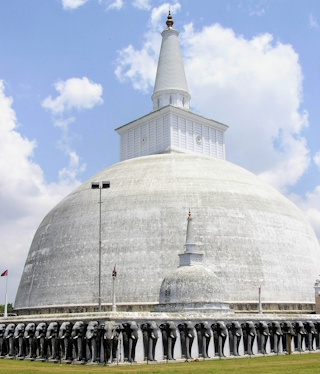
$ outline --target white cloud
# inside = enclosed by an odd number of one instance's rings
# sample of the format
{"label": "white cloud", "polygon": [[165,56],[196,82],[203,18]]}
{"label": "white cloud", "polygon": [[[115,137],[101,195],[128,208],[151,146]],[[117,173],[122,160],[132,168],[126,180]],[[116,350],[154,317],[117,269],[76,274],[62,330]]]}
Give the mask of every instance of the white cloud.
{"label": "white cloud", "polygon": [[180,11],[181,7],[180,3],[171,4],[169,3],[164,3],[158,7],[154,7],[151,12],[150,23],[151,28],[154,30],[162,31],[164,29],[165,25],[166,18],[170,9],[171,14],[174,21],[174,15],[179,11]]}
{"label": "white cloud", "polygon": [[61,128],[64,131],[68,130],[68,126],[72,123],[75,122],[75,117],[71,117],[64,119],[62,118],[54,119],[54,126]]}
{"label": "white cloud", "polygon": [[313,160],[314,162],[318,167],[320,171],[320,151],[319,151],[314,155]]}
{"label": "white cloud", "polygon": [[76,179],[78,174],[83,172],[86,168],[86,164],[84,164],[80,165],[80,162],[79,157],[75,151],[69,151],[68,153],[69,159],[69,163],[68,167],[64,167],[63,169],[59,171],[59,179],[65,181],[69,183]]}
{"label": "white cloud", "polygon": [[151,8],[151,0],[134,0],[132,3],[133,6],[139,9],[144,10],[150,10]]}
{"label": "white cloud", "polygon": [[[12,108],[13,99],[5,95],[4,81],[0,81],[0,172],[1,176],[0,183],[0,235],[1,239],[0,254],[2,271],[9,269],[9,302],[13,302],[24,264],[32,239],[36,229],[45,215],[55,205],[65,196],[81,183],[77,179],[71,177],[62,179],[57,183],[46,184],[41,166],[33,161],[33,152],[37,143],[24,137],[17,131],[17,120],[15,112]],[[3,290],[1,286],[1,298]]]}
{"label": "white cloud", "polygon": [[140,90],[147,94],[150,87],[153,87],[155,79],[158,55],[161,43],[161,39],[159,36],[159,31],[161,31],[166,27],[165,22],[169,7],[174,20],[174,14],[179,11],[181,7],[179,3],[172,5],[165,3],[158,7],[152,8],[151,15],[148,25],[148,30],[144,36],[144,41],[142,49],[138,50],[131,45],[118,51],[118,57],[116,61],[116,65],[115,74],[120,82],[130,81],[135,89]]}
{"label": "white cloud", "polygon": [[259,176],[274,187],[285,192],[288,185],[295,185],[299,179],[307,169],[310,163],[309,151],[307,145],[305,138],[301,137],[296,138],[292,132],[286,138],[281,140],[281,147],[284,149],[277,153],[277,159],[273,164],[271,169],[261,172]]}
{"label": "white cloud", "polygon": [[62,131],[62,135],[60,139],[57,144],[57,148],[62,151],[65,155],[69,157],[69,162],[68,166],[59,171],[59,178],[61,181],[63,180],[68,183],[71,183],[71,181],[76,179],[79,174],[86,170],[86,164],[84,163],[80,164],[80,158],[76,152],[76,151],[72,149],[71,145],[71,141],[69,133],[69,125],[75,122],[75,117],[70,117],[65,119],[61,118],[53,118],[53,125],[60,128]]}
{"label": "white cloud", "polygon": [[135,50],[132,44],[118,52],[117,66],[115,72],[116,75],[120,82],[124,82],[130,79],[134,89],[141,90],[147,94],[149,88],[154,82],[156,70],[156,63],[154,58],[155,52],[153,49],[153,44],[148,42],[142,50]]}
{"label": "white cloud", "polygon": [[81,6],[85,4],[88,0],[62,0],[63,9],[68,10],[76,9]]}
{"label": "white cloud", "polygon": [[274,44],[271,34],[262,34],[249,40],[237,35],[230,29],[226,29],[217,24],[205,28],[199,32],[195,32],[192,25],[186,25],[182,38],[185,54],[185,64],[190,90],[193,96],[192,103],[197,111],[209,117],[228,124],[230,127],[226,134],[228,159],[251,170],[279,189],[284,190],[287,185],[294,185],[309,165],[310,159],[305,139],[300,134],[302,128],[308,125],[308,113],[301,111],[300,106],[302,98],[302,74],[297,55],[291,46],[280,43]]}
{"label": "white cloud", "polygon": [[109,6],[108,4],[107,10],[119,10],[123,7],[124,3],[123,5],[123,0],[117,0],[113,1]]}
{"label": "white cloud", "polygon": [[82,79],[78,78],[71,78],[64,81],[59,81],[55,83],[55,89],[61,94],[54,99],[50,96],[45,99],[42,103],[43,107],[50,110],[54,115],[61,114],[66,111],[74,108],[78,110],[85,109],[89,109],[96,105],[104,103],[101,97],[102,93],[102,85],[89,81],[88,77],[83,77]]}
{"label": "white cloud", "polygon": [[69,125],[75,122],[75,117],[64,117],[65,112],[73,110],[92,109],[95,105],[99,105],[103,103],[101,96],[102,94],[102,85],[92,82],[88,78],[84,77],[82,79],[78,78],[71,78],[64,81],[58,81],[55,85],[56,90],[61,94],[54,99],[50,96],[45,99],[42,103],[43,107],[51,112],[53,116],[52,119],[54,126],[59,127],[62,131],[62,135],[57,145],[60,150],[67,156],[69,157],[69,165],[61,170],[59,172],[59,178],[69,183],[73,180],[75,180],[78,174],[84,171],[86,167],[85,163],[80,164],[80,159],[76,151],[71,146],[71,142],[69,132]]}
{"label": "white cloud", "polygon": [[259,16],[259,17],[264,15],[265,14],[265,10],[262,8],[263,9],[252,11],[250,11],[249,15],[252,16],[254,15]]}
{"label": "white cloud", "polygon": [[[256,16],[260,17],[264,15],[266,11],[265,10],[268,6],[268,0],[255,0],[254,2],[250,2],[247,4],[248,6],[249,15],[252,16]],[[242,5],[239,7],[237,8],[242,8]]]}
{"label": "white cloud", "polygon": [[312,226],[318,238],[320,243],[320,184],[313,191],[306,194],[305,198],[301,198],[301,197],[295,194],[289,195],[290,198],[305,214]]}
{"label": "white cloud", "polygon": [[[308,113],[300,109],[302,98],[302,82],[303,78],[297,54],[290,45],[274,42],[271,34],[262,34],[248,40],[217,24],[205,27],[199,31],[195,31],[192,24],[188,24],[180,34],[180,41],[190,92],[192,96],[191,105],[196,112],[229,125],[229,129],[226,133],[226,153],[228,159],[256,173],[280,190],[285,191],[286,187],[296,183],[310,163],[309,151],[305,140],[300,133],[303,127],[308,126]],[[160,29],[164,30],[165,8],[161,6],[151,11],[150,24],[141,49],[135,49],[132,45],[120,51],[115,73],[121,82],[129,80],[135,88],[146,92],[153,88],[161,39],[158,33],[159,19],[163,20]]]}
{"label": "white cloud", "polygon": [[309,26],[310,24],[311,28],[318,29],[319,27],[316,17],[313,16],[313,14],[310,14],[309,17]]}

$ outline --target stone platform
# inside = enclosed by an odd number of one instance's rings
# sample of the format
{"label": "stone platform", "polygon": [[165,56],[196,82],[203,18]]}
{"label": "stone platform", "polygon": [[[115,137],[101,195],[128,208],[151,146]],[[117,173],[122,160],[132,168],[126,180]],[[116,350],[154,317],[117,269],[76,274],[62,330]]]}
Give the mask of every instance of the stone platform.
{"label": "stone platform", "polygon": [[[37,325],[45,322],[46,326],[55,321],[60,327],[63,322],[70,322],[71,326],[75,326],[76,322],[82,321],[86,331],[91,321],[96,321],[99,327],[103,328],[107,322],[113,321],[116,326],[121,326],[117,344],[117,353],[116,360],[118,364],[126,364],[128,344],[126,340],[131,339],[130,334],[125,338],[125,331],[123,326],[137,325],[136,345],[133,360],[140,363],[147,362],[147,345],[151,338],[148,330],[153,323],[156,328],[157,339],[154,340],[154,349],[152,359],[158,362],[167,362],[167,342],[168,336],[164,331],[163,325],[170,323],[174,326],[176,338],[174,348],[172,352],[174,360],[213,359],[231,357],[248,357],[248,326],[251,324],[253,331],[251,340],[253,349],[249,353],[257,357],[262,354],[280,354],[297,352],[302,353],[306,351],[311,352],[320,350],[320,316],[315,314],[301,314],[295,315],[284,313],[271,314],[245,313],[192,313],[118,312],[67,313],[18,316],[13,316],[6,318],[0,318],[0,324],[10,325],[26,324],[33,322]],[[205,325],[208,325],[207,358],[203,354],[205,348],[201,347],[205,335],[201,332]],[[225,328],[225,341],[221,338],[222,334],[218,331]],[[265,338],[262,338],[262,329],[264,325],[266,330]],[[98,355],[99,364],[103,364],[103,358],[101,363]],[[85,332],[83,336],[86,345]],[[188,356],[186,349],[190,349]],[[42,359],[46,360],[46,353]],[[85,353],[88,355],[88,346]],[[188,340],[188,335],[193,336]],[[266,345],[263,351],[262,345]]]}
{"label": "stone platform", "polygon": [[138,322],[153,320],[158,322],[167,320],[182,321],[187,319],[194,321],[208,320],[212,321],[217,320],[230,321],[235,320],[242,321],[251,320],[255,321],[264,320],[268,321],[277,320],[289,320],[293,321],[298,320],[311,320],[315,321],[320,320],[320,316],[312,312],[307,313],[303,313],[296,311],[289,310],[284,312],[274,310],[272,313],[264,313],[260,314],[251,312],[240,312],[240,311],[230,314],[229,312],[224,314],[220,312],[216,313],[198,313],[194,312],[186,313],[149,312],[100,312],[68,313],[29,314],[23,315],[10,316],[6,318],[0,316],[0,323],[17,323],[33,321],[37,322],[64,321],[76,321],[81,320],[85,321],[96,320],[111,320],[115,321],[134,320]]}

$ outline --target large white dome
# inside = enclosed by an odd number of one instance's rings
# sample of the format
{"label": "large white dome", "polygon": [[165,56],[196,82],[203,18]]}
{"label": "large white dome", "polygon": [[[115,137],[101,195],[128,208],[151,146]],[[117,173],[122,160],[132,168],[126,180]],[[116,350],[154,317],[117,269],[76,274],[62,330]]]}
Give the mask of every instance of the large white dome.
{"label": "large white dome", "polygon": [[178,266],[178,254],[182,252],[185,241],[187,212],[191,207],[196,242],[203,244],[198,248],[203,254],[203,265],[216,275],[224,295],[224,302],[237,303],[257,302],[258,286],[262,284],[262,303],[314,303],[313,285],[320,268],[320,252],[318,242],[310,225],[296,206],[274,189],[246,170],[226,161],[192,154],[169,153],[136,158],[119,163],[100,172],[84,183],[63,200],[44,218],[35,235],[28,255],[15,302],[15,309],[57,305],[81,305],[96,304],[98,299],[98,267],[99,191],[91,189],[91,181],[111,181],[111,188],[102,192],[102,303],[112,303],[112,269],[117,263],[117,302],[128,305],[157,303],[162,280]]}

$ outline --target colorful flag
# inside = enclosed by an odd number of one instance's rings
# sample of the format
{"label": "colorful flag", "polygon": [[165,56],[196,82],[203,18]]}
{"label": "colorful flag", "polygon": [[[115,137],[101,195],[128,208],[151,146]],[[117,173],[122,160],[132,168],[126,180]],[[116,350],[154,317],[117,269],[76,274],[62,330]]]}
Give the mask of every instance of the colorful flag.
{"label": "colorful flag", "polygon": [[112,275],[114,277],[116,277],[117,274],[116,269],[116,264],[115,264]]}
{"label": "colorful flag", "polygon": [[8,270],[4,271],[1,275],[1,277],[4,276],[8,276]]}

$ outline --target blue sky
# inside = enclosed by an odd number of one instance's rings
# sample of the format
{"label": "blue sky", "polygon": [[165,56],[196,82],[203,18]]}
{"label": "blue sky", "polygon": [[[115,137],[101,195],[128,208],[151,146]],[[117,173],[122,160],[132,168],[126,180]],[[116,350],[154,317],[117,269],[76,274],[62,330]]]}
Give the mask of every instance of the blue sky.
{"label": "blue sky", "polygon": [[[227,159],[257,174],[296,203],[306,215],[320,240],[320,115],[319,111],[320,83],[320,8],[318,0],[213,1],[209,0],[194,1],[186,0],[167,2],[156,0],[45,0],[12,0],[0,2],[0,174],[0,234],[1,242],[0,255],[1,271],[9,269],[9,301],[13,302],[25,260],[35,231],[45,214],[75,187],[100,170],[119,161],[119,141],[114,129],[151,111],[152,107],[151,97],[161,39],[160,32],[165,26],[166,15],[170,6],[179,36],[191,97],[191,110],[231,126],[226,134],[226,153]],[[0,284],[0,299],[4,293],[5,282],[2,277]]]}

